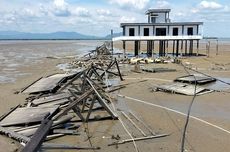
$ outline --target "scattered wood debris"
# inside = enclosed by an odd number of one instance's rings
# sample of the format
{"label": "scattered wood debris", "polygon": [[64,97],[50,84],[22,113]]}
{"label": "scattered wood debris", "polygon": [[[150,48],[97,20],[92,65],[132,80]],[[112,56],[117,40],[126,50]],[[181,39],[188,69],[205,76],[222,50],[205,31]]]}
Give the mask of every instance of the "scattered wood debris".
{"label": "scattered wood debris", "polygon": [[176,78],[174,81],[177,82],[187,83],[194,84],[198,84],[200,85],[209,83],[217,81],[215,80],[217,79],[210,77],[208,77],[204,75],[200,74],[192,74],[194,75],[189,75]]}
{"label": "scattered wood debris", "polygon": [[41,78],[36,81],[27,87],[23,90],[21,91],[24,93],[31,93],[48,92],[54,92],[60,87],[61,83],[74,76],[73,74],[56,74],[43,78]]}
{"label": "scattered wood debris", "polygon": [[162,91],[167,92],[180,94],[184,95],[193,96],[194,94],[198,95],[202,95],[208,93],[213,92],[213,90],[207,89],[202,87],[189,84],[175,83],[171,84],[167,84],[159,85],[155,88],[155,91]]}
{"label": "scattered wood debris", "polygon": [[166,72],[175,72],[176,70],[176,69],[162,68],[142,68],[142,71],[153,73]]}
{"label": "scattered wood debris", "polygon": [[[81,125],[90,121],[105,120],[116,120],[119,116],[115,110],[111,108],[111,104],[113,101],[109,94],[110,93],[123,88],[131,83],[128,84],[118,85],[107,84],[107,79],[118,77],[122,82],[123,76],[120,70],[119,63],[116,58],[111,57],[110,51],[105,44],[103,44],[80,59],[74,62],[73,67],[74,72],[55,74],[47,77],[43,77],[34,82],[22,90],[21,93],[27,93],[29,97],[26,99],[27,107],[17,106],[4,115],[0,117],[0,133],[12,138],[21,143],[24,147],[22,150],[23,152],[38,151],[45,149],[68,149],[97,150],[101,147],[91,145],[88,147],[64,144],[48,143],[46,141],[67,135],[73,135],[78,136],[82,134],[77,130]],[[142,135],[146,137],[134,138],[134,140],[143,140],[164,137],[168,135],[156,135],[148,128],[148,134],[143,131],[138,125],[139,122],[146,128],[147,125],[136,116],[132,114],[132,121],[127,114],[122,113],[142,134]],[[131,138],[117,142],[116,144],[126,143],[132,141]],[[103,111],[105,115],[99,116]],[[133,122],[138,120],[137,124]]]}

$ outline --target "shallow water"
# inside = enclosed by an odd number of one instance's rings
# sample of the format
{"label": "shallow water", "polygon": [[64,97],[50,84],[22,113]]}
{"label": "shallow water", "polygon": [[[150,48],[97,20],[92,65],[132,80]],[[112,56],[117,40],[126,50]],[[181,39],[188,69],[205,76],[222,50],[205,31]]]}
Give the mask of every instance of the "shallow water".
{"label": "shallow water", "polygon": [[20,72],[16,70],[20,67],[24,66],[28,66],[34,63],[37,63],[42,62],[42,59],[48,57],[52,57],[56,56],[61,57],[71,55],[71,56],[76,55],[84,54],[85,53],[96,48],[96,46],[103,44],[104,41],[94,40],[23,40],[16,40],[18,41],[13,40],[7,41],[3,40],[5,41],[0,41],[0,83],[7,83],[14,82],[17,78],[19,76],[27,74],[25,73],[20,73]]}
{"label": "shallow water", "polygon": [[[206,85],[206,89],[207,88],[214,90],[222,91],[229,90],[230,88],[230,84],[229,86],[230,82],[230,78],[216,78],[219,79],[216,81],[214,82]],[[229,84],[226,84],[227,82]],[[220,80],[222,80],[220,81],[217,81]],[[223,81],[222,83],[221,81]],[[224,83],[225,81],[226,83]]]}

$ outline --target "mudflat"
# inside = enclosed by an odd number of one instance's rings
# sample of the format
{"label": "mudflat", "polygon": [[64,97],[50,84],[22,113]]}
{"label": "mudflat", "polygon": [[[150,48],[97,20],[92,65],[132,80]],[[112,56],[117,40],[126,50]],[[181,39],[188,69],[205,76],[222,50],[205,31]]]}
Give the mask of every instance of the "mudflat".
{"label": "mudflat", "polygon": [[[144,64],[140,66],[153,68],[162,67],[176,69],[176,72],[150,73],[146,72],[136,73],[131,71],[135,65],[120,64],[122,73],[124,74],[124,81],[118,82],[121,84],[130,84],[125,86],[127,87],[110,94],[118,99],[114,103],[117,112],[131,134],[136,137],[144,136],[138,130],[132,129],[133,127],[125,117],[121,115],[121,111],[128,113],[133,113],[146,123],[155,134],[169,134],[169,136],[161,138],[138,141],[135,142],[137,149],[142,152],[151,151],[156,151],[171,152],[180,151],[182,133],[185,123],[185,115],[192,100],[193,96],[187,96],[176,94],[161,92],[153,92],[152,88],[158,84],[164,84],[172,82],[175,78],[186,75],[194,72],[190,70],[185,71],[184,67],[178,64],[169,63],[167,64]],[[187,151],[211,152],[224,151],[230,151],[230,95],[230,86],[215,81],[217,88],[223,91],[217,91],[196,97],[194,101],[191,113],[191,117],[188,126],[185,145]],[[122,139],[129,139],[131,138],[124,129],[119,120],[106,120],[98,122],[91,122],[81,125],[80,130],[82,134],[79,136],[64,136],[51,141],[55,143],[67,143],[82,146],[88,146],[92,145],[101,147],[100,151],[126,151],[128,152],[135,151],[135,146],[132,142],[116,146],[109,146],[107,145],[117,140],[111,137],[117,135]],[[25,73],[31,73],[28,75],[22,76],[12,83],[0,84],[0,115],[5,113],[18,104],[24,104],[25,98],[29,95],[23,94],[15,94],[15,93],[39,78],[45,76],[55,73],[63,72],[56,67],[57,64],[71,62],[71,59],[51,59],[43,58],[41,62],[32,64],[31,66],[21,67],[16,70]],[[215,51],[210,52],[209,57],[205,56],[193,57],[185,57],[181,58],[183,64],[187,64],[192,68],[201,72],[217,78],[222,79],[229,83],[230,79],[230,49],[228,45],[222,44],[217,55]],[[4,136],[0,136],[0,147],[6,151],[14,151],[20,148],[20,144]],[[143,127],[143,131],[148,135],[152,134]],[[84,132],[85,128],[88,128],[89,132]],[[205,54],[205,51],[200,51],[200,53]],[[116,45],[119,49],[120,44]]]}

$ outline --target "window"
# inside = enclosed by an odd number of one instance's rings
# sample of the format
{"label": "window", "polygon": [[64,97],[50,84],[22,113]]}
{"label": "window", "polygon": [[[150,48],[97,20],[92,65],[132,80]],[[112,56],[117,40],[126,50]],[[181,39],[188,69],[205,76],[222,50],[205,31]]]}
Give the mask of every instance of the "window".
{"label": "window", "polygon": [[156,28],[156,36],[166,36],[166,28]]}
{"label": "window", "polygon": [[129,28],[129,36],[135,36],[135,29],[133,28]]}
{"label": "window", "polygon": [[193,35],[193,28],[191,27],[190,26],[187,30],[187,35]]}
{"label": "window", "polygon": [[156,17],[151,17],[151,23],[156,23]]}
{"label": "window", "polygon": [[173,36],[178,36],[178,28],[173,28]]}
{"label": "window", "polygon": [[149,36],[149,28],[144,28],[144,36]]}

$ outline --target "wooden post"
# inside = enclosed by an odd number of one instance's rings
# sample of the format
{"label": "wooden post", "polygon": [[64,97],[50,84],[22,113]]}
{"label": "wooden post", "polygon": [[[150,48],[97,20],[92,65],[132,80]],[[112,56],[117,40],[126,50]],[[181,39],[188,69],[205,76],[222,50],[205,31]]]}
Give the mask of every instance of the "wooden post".
{"label": "wooden post", "polygon": [[159,56],[162,56],[163,54],[163,40],[159,40]]}
{"label": "wooden post", "polygon": [[111,28],[111,45],[112,57],[113,55],[113,30]]}
{"label": "wooden post", "polygon": [[[141,50],[141,41],[138,41],[138,51],[140,54]],[[139,54],[138,53],[138,55],[139,55]]]}
{"label": "wooden post", "polygon": [[139,42],[137,41],[133,42],[136,44],[134,44],[135,48],[134,51],[135,49],[134,55],[137,56],[138,56],[139,45],[138,47]]}
{"label": "wooden post", "polygon": [[182,58],[183,55],[183,40],[181,40],[181,49],[180,54]]}
{"label": "wooden post", "polygon": [[126,56],[126,41],[123,41],[123,58],[127,57]]}
{"label": "wooden post", "polygon": [[218,55],[219,51],[219,43],[217,38],[216,43],[216,55]]}
{"label": "wooden post", "polygon": [[199,40],[197,40],[197,51],[196,56],[200,55],[199,54]]}
{"label": "wooden post", "polygon": [[178,58],[179,50],[179,40],[177,40],[176,43],[176,55]]}
{"label": "wooden post", "polygon": [[156,41],[152,41],[152,58],[154,58],[154,42]]}
{"label": "wooden post", "polygon": [[208,41],[208,58],[210,54],[210,41]]}
{"label": "wooden post", "polygon": [[173,40],[173,55],[174,57],[175,49],[175,40]]}
{"label": "wooden post", "polygon": [[185,40],[185,56],[187,56],[187,40]]}
{"label": "wooden post", "polygon": [[169,43],[168,45],[169,41],[167,39],[167,41],[166,48],[167,46],[166,52],[166,56],[168,56],[168,51]]}
{"label": "wooden post", "polygon": [[150,56],[152,56],[152,41],[147,41],[147,54],[148,58]]}
{"label": "wooden post", "polygon": [[189,56],[193,55],[192,54],[192,40],[189,40]]}

